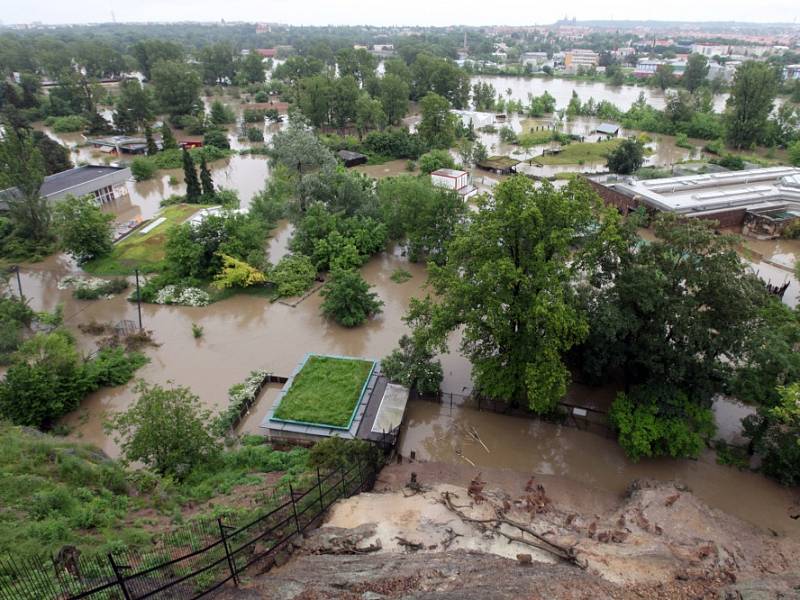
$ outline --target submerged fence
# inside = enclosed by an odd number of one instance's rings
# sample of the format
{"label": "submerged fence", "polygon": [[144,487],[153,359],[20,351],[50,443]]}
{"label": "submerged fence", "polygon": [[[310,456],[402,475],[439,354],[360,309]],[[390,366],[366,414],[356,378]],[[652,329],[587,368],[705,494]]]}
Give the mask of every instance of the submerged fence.
{"label": "submerged fence", "polygon": [[129,551],[113,552],[103,557],[83,558],[72,547],[66,547],[52,559],[22,560],[11,557],[0,559],[0,600],[89,599],[93,600],[189,599],[199,598],[227,584],[237,584],[241,572],[260,560],[269,568],[290,539],[312,526],[332,504],[341,498],[372,488],[377,470],[358,463],[349,468],[312,476],[297,490],[290,485],[265,503],[264,514],[244,523],[231,522],[223,518],[193,522],[161,538],[159,546],[148,552]]}

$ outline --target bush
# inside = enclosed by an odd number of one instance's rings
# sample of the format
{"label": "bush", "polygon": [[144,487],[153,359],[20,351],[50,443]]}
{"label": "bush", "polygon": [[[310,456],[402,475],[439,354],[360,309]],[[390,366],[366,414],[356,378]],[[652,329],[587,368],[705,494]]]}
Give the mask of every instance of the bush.
{"label": "bush", "polygon": [[503,126],[499,131],[499,137],[501,142],[508,144],[514,144],[518,143],[518,139],[516,134],[511,127],[507,126]]}
{"label": "bush", "polygon": [[264,142],[264,137],[263,132],[261,129],[250,127],[252,128],[247,128],[246,133],[247,140],[250,142]]}
{"label": "bush", "polygon": [[77,299],[84,300],[94,300],[114,295],[123,291],[129,287],[129,282],[125,279],[113,279],[106,281],[98,280],[97,284],[92,284],[78,285],[73,292],[73,296]]}
{"label": "bush", "polygon": [[434,354],[422,346],[417,344],[408,335],[403,335],[399,341],[399,347],[381,361],[381,368],[385,376],[393,382],[399,383],[409,388],[414,388],[423,393],[431,394],[439,391],[443,376],[443,371],[440,361],[434,359]]}
{"label": "bush", "polygon": [[800,140],[793,143],[788,149],[788,154],[789,162],[794,166],[800,166]]}
{"label": "bush", "polygon": [[728,153],[720,158],[710,160],[710,162],[731,170],[743,170],[745,166],[744,160],[739,156]]}
{"label": "bush", "polygon": [[677,133],[675,141],[676,146],[687,149],[692,149],[693,145],[688,141],[688,136],[683,133]]}
{"label": "bush", "polygon": [[71,115],[67,116],[49,117],[45,120],[45,125],[49,127],[56,133],[69,133],[82,131],[87,127],[87,122],[83,117],[75,115]]}
{"label": "bush", "polygon": [[246,108],[243,112],[243,118],[244,122],[248,123],[252,123],[263,122],[266,116],[266,111],[263,109],[258,109]]}
{"label": "bush", "polygon": [[322,311],[325,316],[333,319],[338,323],[346,327],[354,327],[363,323],[372,315],[380,312],[383,302],[378,299],[376,294],[369,291],[370,287],[356,270],[338,270],[333,272],[320,293],[324,299],[322,306]]}
{"label": "bush", "polygon": [[309,452],[309,463],[312,468],[316,467],[323,471],[340,470],[347,470],[357,464],[363,465],[365,471],[379,467],[383,459],[382,454],[377,446],[364,440],[355,439],[347,440],[337,437],[330,437],[314,444]]}
{"label": "bush", "polygon": [[59,235],[62,248],[80,264],[96,258],[110,254],[113,248],[111,223],[114,219],[113,215],[103,212],[91,196],[79,198],[70,196],[57,204],[54,211],[56,229]]}
{"label": "bush", "polygon": [[717,140],[709,141],[704,147],[704,151],[717,155],[721,155],[724,149],[724,144],[722,140],[718,139]]}
{"label": "bush", "polygon": [[419,160],[419,166],[422,173],[429,174],[434,171],[443,168],[455,168],[455,163],[453,158],[447,150],[441,149],[435,149],[421,156]]}
{"label": "bush", "polygon": [[130,166],[133,177],[138,182],[151,179],[155,174],[158,168],[151,157],[140,156],[135,158],[134,158]]}
{"label": "bush", "polygon": [[218,129],[211,129],[206,132],[203,139],[204,147],[211,146],[222,149],[230,149],[230,143],[227,135],[225,131]]}
{"label": "bush", "polygon": [[298,296],[304,293],[313,283],[317,273],[316,269],[309,258],[300,254],[289,254],[282,258],[269,274],[268,280],[277,286],[277,292],[279,296]]}

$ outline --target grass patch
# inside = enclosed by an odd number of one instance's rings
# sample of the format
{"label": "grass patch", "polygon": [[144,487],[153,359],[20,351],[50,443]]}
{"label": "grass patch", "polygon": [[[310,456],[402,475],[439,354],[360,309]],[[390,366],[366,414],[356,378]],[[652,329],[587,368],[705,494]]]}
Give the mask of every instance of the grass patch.
{"label": "grass patch", "polygon": [[402,268],[398,268],[391,274],[390,278],[394,283],[400,284],[410,280],[413,276],[411,273]]}
{"label": "grass patch", "polygon": [[363,360],[318,356],[310,356],[300,371],[295,377],[290,388],[283,398],[274,415],[278,419],[316,423],[345,428],[349,423],[355,407],[359,400],[365,383],[373,367],[373,362]]}
{"label": "grass patch", "polygon": [[622,143],[623,139],[613,139],[594,143],[590,142],[586,142],[572,143],[563,147],[561,152],[557,154],[536,157],[535,161],[544,165],[566,165],[603,162],[608,154],[615,149],[618,145]]}
{"label": "grass patch", "polygon": [[112,253],[108,256],[89,261],[82,266],[86,272],[97,275],[131,275],[138,266],[141,272],[156,272],[160,270],[162,262],[165,256],[165,245],[167,234],[171,226],[180,224],[193,214],[205,206],[192,204],[180,204],[167,207],[159,212],[158,217],[165,217],[166,221],[146,234],[141,234],[136,230],[114,246]]}

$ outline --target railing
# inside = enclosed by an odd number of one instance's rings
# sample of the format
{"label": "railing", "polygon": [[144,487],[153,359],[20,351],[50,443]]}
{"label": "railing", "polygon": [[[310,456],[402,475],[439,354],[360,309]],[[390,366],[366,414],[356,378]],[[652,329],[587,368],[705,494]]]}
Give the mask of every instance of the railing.
{"label": "railing", "polygon": [[138,600],[149,598],[194,600],[230,583],[238,584],[240,574],[251,565],[261,560],[266,561],[265,568],[269,568],[290,539],[310,528],[335,501],[372,488],[377,471],[358,462],[347,470],[335,470],[324,476],[318,471],[304,482],[300,491],[290,485],[280,493],[275,493],[265,506],[265,513],[245,523],[225,522],[222,518],[194,522],[161,538],[156,549],[146,552],[127,551],[110,553],[105,557],[82,558],[74,552],[60,552],[59,557],[50,559],[28,559],[0,558],[0,600],[75,600],[84,598]]}

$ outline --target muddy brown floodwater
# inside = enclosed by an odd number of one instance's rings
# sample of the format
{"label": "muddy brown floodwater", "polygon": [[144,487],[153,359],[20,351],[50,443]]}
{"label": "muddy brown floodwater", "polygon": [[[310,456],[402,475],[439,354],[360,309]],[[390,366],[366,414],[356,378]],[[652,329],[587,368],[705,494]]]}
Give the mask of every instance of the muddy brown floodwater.
{"label": "muddy brown floodwater", "polygon": [[[321,298],[317,292],[294,308],[260,298],[242,295],[202,308],[142,305],[144,327],[153,331],[159,347],[145,350],[151,362],[136,373],[139,378],[163,384],[169,381],[192,388],[206,407],[216,410],[226,407],[228,387],[242,381],[253,369],[266,369],[280,375],[288,375],[307,352],[331,353],[380,359],[395,347],[399,338],[407,329],[400,317],[406,312],[410,297],[419,295],[426,276],[425,269],[390,252],[374,258],[362,268],[363,275],[384,302],[383,313],[361,327],[346,329],[324,319],[320,313]],[[76,270],[75,265],[67,257],[57,256],[38,264],[22,267],[22,289],[35,310],[51,310],[59,303],[64,303],[65,324],[76,333],[78,324],[92,321],[113,323],[123,319],[137,320],[136,306],[121,296],[108,300],[82,301],[73,299],[70,290],[57,290],[57,281]],[[114,457],[119,453],[116,444],[101,429],[107,412],[125,409],[134,399],[133,384],[117,388],[98,391],[85,400],[79,410],[65,417],[65,423],[75,428],[72,436],[96,445]],[[390,275],[400,266],[414,275],[401,285],[391,281]],[[79,342],[86,353],[94,349],[94,340],[78,333]],[[192,335],[192,322],[204,327],[204,336],[197,341]],[[267,410],[259,404],[255,410]],[[254,430],[251,422],[246,430]]]}
{"label": "muddy brown floodwater", "polygon": [[[790,519],[788,512],[798,493],[797,489],[784,488],[760,475],[717,465],[710,453],[696,461],[663,459],[632,462],[625,456],[616,440],[572,428],[458,406],[451,408],[445,404],[418,400],[409,402],[402,430],[399,451],[405,458],[414,450],[418,460],[466,465],[468,459],[474,463],[477,473],[482,467],[511,469],[526,474],[542,474],[566,477],[588,486],[621,495],[634,479],[651,478],[662,480],[678,479],[690,487],[695,494],[710,505],[764,528],[770,528],[781,534],[800,536],[800,521]],[[489,451],[463,433],[465,427],[474,427]]]}

